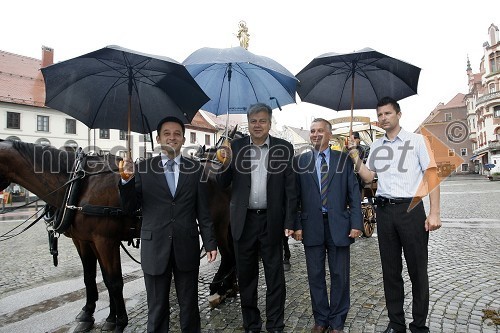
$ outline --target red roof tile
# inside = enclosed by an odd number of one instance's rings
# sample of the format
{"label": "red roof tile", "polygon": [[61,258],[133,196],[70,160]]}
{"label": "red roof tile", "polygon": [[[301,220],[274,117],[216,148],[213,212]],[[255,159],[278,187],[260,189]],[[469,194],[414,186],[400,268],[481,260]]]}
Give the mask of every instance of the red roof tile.
{"label": "red roof tile", "polygon": [[43,78],[40,70],[41,64],[41,60],[14,54],[0,50],[0,101],[4,102],[28,105],[37,106],[44,106],[45,96],[45,88]]}
{"label": "red roof tile", "polygon": [[187,128],[191,128],[202,129],[206,131],[215,132],[213,133],[217,132],[216,128],[206,121],[204,117],[198,112],[197,112],[194,117],[190,124],[186,125]]}

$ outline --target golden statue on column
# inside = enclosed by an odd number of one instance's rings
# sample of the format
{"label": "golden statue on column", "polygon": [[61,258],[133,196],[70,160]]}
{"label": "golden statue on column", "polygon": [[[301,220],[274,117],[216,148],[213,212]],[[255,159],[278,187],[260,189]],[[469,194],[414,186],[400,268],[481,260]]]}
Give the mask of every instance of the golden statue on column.
{"label": "golden statue on column", "polygon": [[240,21],[238,25],[239,27],[237,37],[239,40],[241,48],[242,47],[246,49],[248,49],[249,44],[250,34],[248,33],[248,29],[245,21]]}

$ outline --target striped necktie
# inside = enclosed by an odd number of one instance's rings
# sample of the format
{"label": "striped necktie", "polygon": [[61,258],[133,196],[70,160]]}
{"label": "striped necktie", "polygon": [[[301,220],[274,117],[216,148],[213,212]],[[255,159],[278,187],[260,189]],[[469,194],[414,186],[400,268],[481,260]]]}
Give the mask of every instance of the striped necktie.
{"label": "striped necktie", "polygon": [[328,166],[325,158],[325,154],[324,153],[320,153],[321,161],[320,171],[321,177],[321,198],[323,210],[327,210],[327,200],[328,180]]}

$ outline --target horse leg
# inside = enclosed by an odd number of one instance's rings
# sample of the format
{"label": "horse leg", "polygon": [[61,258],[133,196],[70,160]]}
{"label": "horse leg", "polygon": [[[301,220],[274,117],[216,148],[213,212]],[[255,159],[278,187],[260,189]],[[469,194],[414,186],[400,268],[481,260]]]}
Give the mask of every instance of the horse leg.
{"label": "horse leg", "polygon": [[234,249],[228,223],[221,225],[216,231],[218,240],[221,261],[218,270],[215,275],[209,288],[210,289],[209,304],[211,308],[215,308],[224,301],[226,297],[236,296],[234,285],[236,280],[235,267],[236,267]]}
{"label": "horse leg", "polygon": [[123,294],[123,289],[124,285],[121,267],[120,250],[120,243],[115,241],[104,240],[94,243],[104,281],[108,291],[110,300],[110,313],[102,329],[105,330],[113,330],[117,333],[121,333],[128,324],[128,316],[126,310]]}
{"label": "horse leg", "polygon": [[77,315],[76,319],[79,323],[73,332],[87,332],[93,327],[95,319],[93,315],[95,311],[96,305],[98,298],[98,291],[96,281],[96,269],[97,259],[88,242],[80,241],[73,238],[73,243],[74,243],[81,260],[83,266],[84,280],[86,291],[86,303],[79,314]]}
{"label": "horse leg", "polygon": [[236,297],[239,290],[237,282],[236,266],[236,262],[234,246],[231,231],[228,225],[228,236],[227,234],[229,252],[227,256],[228,262],[228,272],[224,280],[224,283],[227,287],[227,297]]}

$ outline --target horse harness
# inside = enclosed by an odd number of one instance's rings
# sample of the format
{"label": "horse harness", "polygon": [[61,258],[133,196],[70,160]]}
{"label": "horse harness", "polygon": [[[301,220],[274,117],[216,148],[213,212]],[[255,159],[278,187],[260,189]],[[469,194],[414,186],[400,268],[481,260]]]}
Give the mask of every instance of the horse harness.
{"label": "horse harness", "polygon": [[[57,266],[58,262],[57,258],[58,254],[58,239],[60,235],[67,231],[74,220],[76,212],[79,211],[86,215],[95,216],[111,216],[115,217],[128,215],[119,207],[100,206],[88,204],[81,206],[77,206],[78,201],[84,178],[88,175],[89,176],[112,172],[112,170],[102,171],[94,173],[87,173],[85,169],[88,154],[83,153],[83,149],[79,147],[76,157],[69,179],[63,186],[67,186],[66,188],[62,207],[55,207],[47,204],[45,208],[43,216],[47,227],[49,242],[49,247],[50,253],[53,257],[54,266]],[[133,238],[127,243],[138,249],[140,240],[138,238],[134,245]],[[122,247],[125,251],[133,260],[137,262],[123,246]]]}

